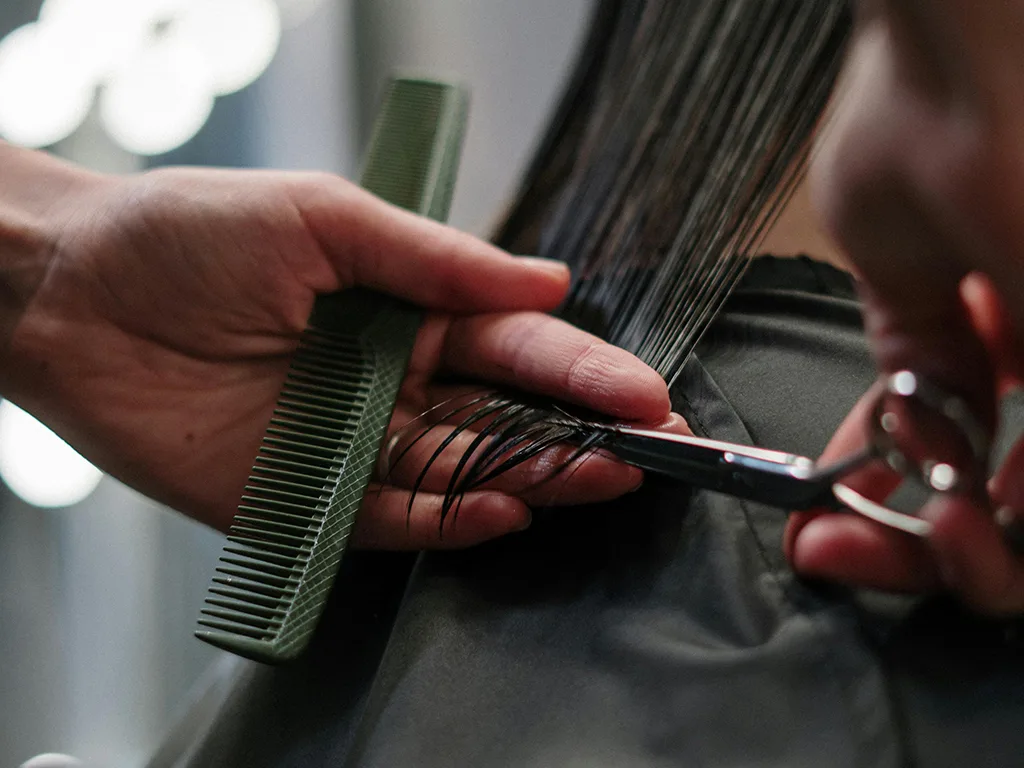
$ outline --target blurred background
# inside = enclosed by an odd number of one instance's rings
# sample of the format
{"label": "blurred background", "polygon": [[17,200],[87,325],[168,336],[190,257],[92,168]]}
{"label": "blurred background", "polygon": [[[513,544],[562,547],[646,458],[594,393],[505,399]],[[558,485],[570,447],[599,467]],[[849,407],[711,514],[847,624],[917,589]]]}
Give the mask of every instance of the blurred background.
{"label": "blurred background", "polygon": [[[1,0],[0,5],[0,137],[13,143],[42,148],[103,172],[130,172],[167,164],[331,170],[354,179],[385,78],[397,68],[462,79],[471,87],[473,104],[451,223],[485,236],[509,201],[583,37],[593,0],[91,0]],[[104,477],[31,418],[4,401],[0,406],[0,754],[0,766],[17,766],[41,752],[67,752],[97,767],[141,767],[221,657],[192,637],[193,623],[221,544],[220,537]]]}

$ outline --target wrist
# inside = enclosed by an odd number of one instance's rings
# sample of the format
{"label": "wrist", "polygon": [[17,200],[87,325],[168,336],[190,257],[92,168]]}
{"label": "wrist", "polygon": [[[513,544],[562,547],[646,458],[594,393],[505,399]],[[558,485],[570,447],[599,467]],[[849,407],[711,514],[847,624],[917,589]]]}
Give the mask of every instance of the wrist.
{"label": "wrist", "polygon": [[40,152],[23,149],[0,142],[0,395],[9,396],[16,385],[22,365],[15,359],[13,339],[56,257],[63,232],[79,206],[76,201],[99,176]]}

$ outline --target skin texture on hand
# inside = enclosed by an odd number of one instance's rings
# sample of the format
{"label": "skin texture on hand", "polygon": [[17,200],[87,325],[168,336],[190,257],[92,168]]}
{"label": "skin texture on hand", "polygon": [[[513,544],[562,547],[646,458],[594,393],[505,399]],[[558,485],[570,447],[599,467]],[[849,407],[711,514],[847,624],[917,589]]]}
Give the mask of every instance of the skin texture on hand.
{"label": "skin texture on hand", "polygon": [[[542,313],[557,306],[567,287],[568,271],[558,263],[513,257],[470,236],[390,206],[337,177],[321,174],[170,169],[129,177],[92,177],[65,200],[49,232],[47,269],[15,325],[6,354],[4,393],[42,419],[97,465],[151,497],[223,530],[230,522],[298,340],[317,295],[357,284],[391,293],[431,309],[420,332],[392,425],[396,426],[444,397],[434,382],[436,375],[471,377],[545,394],[632,421],[659,425],[670,416],[665,382],[635,358]],[[612,498],[639,485],[639,470],[597,457],[559,487],[557,495],[519,497],[510,479],[466,496],[457,521],[439,541],[437,482],[417,497],[407,526],[407,489],[375,486],[368,492],[355,534],[356,545],[391,548],[466,545],[524,527],[530,522],[527,500],[566,503]]]}
{"label": "skin texture on hand", "polygon": [[[813,193],[825,222],[860,280],[866,329],[880,371],[912,369],[967,400],[978,419],[995,431],[998,395],[1007,384],[1021,381],[1024,320],[1024,101],[1024,1],[981,3],[970,0],[875,0],[858,3],[858,23],[833,121],[824,132],[811,171]],[[935,497],[922,511],[936,530],[927,542],[917,542],[850,516],[794,515],[787,537],[787,551],[797,570],[806,574],[895,589],[949,588],[977,609],[998,614],[1024,610],[1024,561],[1009,551],[994,517],[1000,505],[1024,512],[1024,449],[1017,447],[993,481],[991,503],[953,496]],[[832,457],[863,444],[863,413],[853,412],[828,449]],[[866,472],[853,480],[858,489],[880,501],[891,489],[896,478],[881,472]]]}

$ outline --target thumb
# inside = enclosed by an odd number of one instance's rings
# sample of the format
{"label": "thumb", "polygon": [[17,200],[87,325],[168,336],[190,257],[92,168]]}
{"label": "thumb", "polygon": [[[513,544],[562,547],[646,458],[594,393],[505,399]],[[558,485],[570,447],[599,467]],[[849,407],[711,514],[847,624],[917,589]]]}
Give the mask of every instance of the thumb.
{"label": "thumb", "polygon": [[555,260],[526,257],[515,257],[468,234],[391,205],[341,178],[318,177],[297,183],[293,197],[303,219],[333,267],[341,287],[361,286],[385,292],[428,308],[457,313],[471,313],[522,310],[551,310],[561,301],[569,284],[568,266]]}

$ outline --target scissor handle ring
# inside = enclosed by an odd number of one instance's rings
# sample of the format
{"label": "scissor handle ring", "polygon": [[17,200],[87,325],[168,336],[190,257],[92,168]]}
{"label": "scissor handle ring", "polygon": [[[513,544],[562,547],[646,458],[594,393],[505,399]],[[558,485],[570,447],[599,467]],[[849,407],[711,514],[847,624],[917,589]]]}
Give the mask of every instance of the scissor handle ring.
{"label": "scissor handle ring", "polygon": [[[926,487],[939,492],[973,492],[984,482],[991,448],[991,434],[975,416],[964,399],[946,391],[911,371],[904,370],[889,375],[874,405],[871,420],[871,440],[873,448],[883,461],[896,472],[920,480]],[[894,414],[886,406],[888,395],[914,402],[943,417],[958,430],[970,450],[972,461],[972,467],[956,467],[945,461],[930,459],[915,460],[909,457],[895,436]]]}

